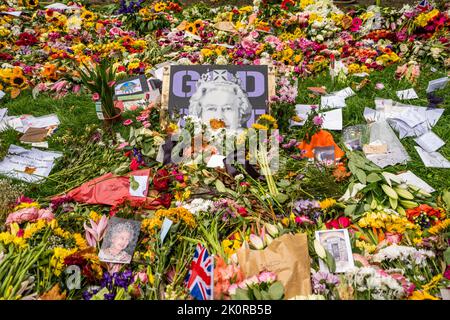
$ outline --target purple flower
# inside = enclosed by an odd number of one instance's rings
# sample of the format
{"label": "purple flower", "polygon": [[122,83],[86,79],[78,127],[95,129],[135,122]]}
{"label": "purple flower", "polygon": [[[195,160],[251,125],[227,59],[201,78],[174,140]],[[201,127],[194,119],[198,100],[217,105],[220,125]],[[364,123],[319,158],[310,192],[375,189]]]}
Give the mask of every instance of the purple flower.
{"label": "purple flower", "polygon": [[315,294],[320,294],[325,295],[329,293],[338,285],[340,281],[338,276],[337,278],[337,276],[327,272],[317,272],[312,275],[312,279],[313,289]]}
{"label": "purple flower", "polygon": [[321,126],[323,122],[323,118],[321,116],[317,115],[313,118],[313,121],[314,125],[319,126]]}
{"label": "purple flower", "polygon": [[287,149],[291,148],[295,146],[296,146],[297,142],[297,140],[295,139],[290,139],[288,143],[282,144],[282,148]]}

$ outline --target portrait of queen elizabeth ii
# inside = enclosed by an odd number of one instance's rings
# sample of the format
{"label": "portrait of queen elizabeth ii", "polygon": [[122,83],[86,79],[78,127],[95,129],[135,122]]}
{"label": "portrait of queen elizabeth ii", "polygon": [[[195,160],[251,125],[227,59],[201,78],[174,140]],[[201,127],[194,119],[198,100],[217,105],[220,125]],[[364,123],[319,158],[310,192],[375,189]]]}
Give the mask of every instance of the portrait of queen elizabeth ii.
{"label": "portrait of queen elizabeth ii", "polygon": [[268,112],[269,91],[268,86],[268,67],[261,65],[172,65],[169,72],[167,108],[172,121],[180,120],[180,126],[184,127],[184,118],[188,115],[199,119],[203,123],[214,128],[224,128],[228,131],[239,131],[252,125],[260,115]]}
{"label": "portrait of queen elizabeth ii", "polygon": [[234,77],[229,81],[226,70],[215,70],[212,77],[208,74],[203,75],[201,80],[197,81],[197,90],[191,97],[189,101],[189,115],[197,117],[204,123],[209,125],[212,120],[218,120],[223,122],[226,129],[237,131],[247,127],[247,123],[252,113],[252,106],[246,94],[241,87],[238,80]]}
{"label": "portrait of queen elizabeth ii", "polygon": [[132,220],[122,219],[114,217],[109,220],[108,228],[99,253],[99,257],[100,261],[114,263],[119,263],[126,264],[130,263],[133,255],[140,229],[140,222]]}

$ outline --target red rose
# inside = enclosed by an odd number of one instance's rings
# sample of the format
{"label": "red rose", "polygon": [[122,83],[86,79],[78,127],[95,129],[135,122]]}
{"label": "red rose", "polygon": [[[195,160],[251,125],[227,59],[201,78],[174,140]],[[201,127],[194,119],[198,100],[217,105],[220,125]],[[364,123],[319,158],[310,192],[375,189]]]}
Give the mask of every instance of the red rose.
{"label": "red rose", "polygon": [[153,180],[154,188],[158,191],[165,191],[168,189],[169,185],[169,172],[165,169],[161,169],[157,171]]}

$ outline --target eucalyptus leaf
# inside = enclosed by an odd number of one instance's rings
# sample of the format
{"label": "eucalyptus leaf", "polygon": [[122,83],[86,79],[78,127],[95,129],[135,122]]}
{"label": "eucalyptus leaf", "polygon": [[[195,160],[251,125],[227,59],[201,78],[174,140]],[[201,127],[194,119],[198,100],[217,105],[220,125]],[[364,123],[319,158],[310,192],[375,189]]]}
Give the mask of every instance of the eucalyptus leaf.
{"label": "eucalyptus leaf", "polygon": [[286,202],[289,198],[286,194],[280,193],[278,193],[275,197],[275,199],[280,203],[282,203]]}
{"label": "eucalyptus leaf", "polygon": [[280,281],[276,281],[269,287],[269,291],[268,292],[272,300],[279,300],[283,298],[284,294],[284,288],[281,282]]}

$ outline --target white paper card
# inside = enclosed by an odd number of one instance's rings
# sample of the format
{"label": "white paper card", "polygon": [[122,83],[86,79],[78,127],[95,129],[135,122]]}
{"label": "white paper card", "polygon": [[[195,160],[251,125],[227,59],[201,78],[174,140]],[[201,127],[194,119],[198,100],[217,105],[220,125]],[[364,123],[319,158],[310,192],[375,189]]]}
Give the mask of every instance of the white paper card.
{"label": "white paper card", "polygon": [[0,13],[3,13],[1,14],[11,15],[16,17],[20,17],[20,16],[22,13],[22,11],[4,11]]}
{"label": "white paper card", "polygon": [[300,125],[304,125],[304,123],[305,123],[309,113],[311,111],[311,107],[312,105],[297,104],[295,107],[297,116],[301,118],[303,120],[300,122],[291,121],[291,125],[293,126]]}
{"label": "white paper card", "polygon": [[133,176],[137,183],[139,184],[137,189],[135,190],[132,189],[130,184],[129,192],[131,196],[142,197],[146,197],[146,194],[148,182],[148,176]]}
{"label": "white paper card", "polygon": [[449,80],[449,78],[448,77],[444,77],[442,78],[441,78],[429,81],[428,86],[426,92],[428,93],[432,92],[436,90],[443,89],[446,85]]}
{"label": "white paper card", "polygon": [[416,146],[415,147],[415,148],[421,158],[423,162],[426,167],[439,168],[450,168],[450,161],[449,161],[442,156],[439,152],[427,152],[420,147]]}
{"label": "white paper card", "polygon": [[224,164],[223,160],[227,157],[219,155],[218,155],[212,155],[207,164],[207,167],[210,168],[214,168],[218,167],[220,168],[224,168]]}
{"label": "white paper card", "polygon": [[437,150],[442,147],[445,143],[442,139],[433,132],[429,131],[423,135],[415,139],[414,139],[416,143],[426,151],[429,152],[433,152]]}
{"label": "white paper card", "polygon": [[420,178],[410,171],[407,171],[407,172],[396,175],[394,180],[398,183],[403,183],[410,184],[422,189],[430,194],[436,190],[433,188]]}
{"label": "white paper card", "polygon": [[[49,175],[54,165],[54,160],[62,156],[62,153],[43,151],[33,148],[30,150],[14,145],[10,145],[7,156],[0,162],[0,174],[13,178],[28,182],[39,182]],[[26,170],[30,173],[25,172]]]}
{"label": "white paper card", "polygon": [[169,230],[173,223],[173,221],[167,218],[165,218],[162,225],[161,229],[160,240],[161,238],[161,243],[163,243],[166,236]]}
{"label": "white paper card", "polygon": [[[336,265],[335,273],[341,273],[345,272],[354,267],[354,263],[351,245],[347,229],[334,229],[332,230],[323,230],[315,232],[316,238],[320,243],[333,257],[335,261]],[[328,267],[321,258],[319,262],[320,271],[325,272],[329,272]]]}
{"label": "white paper card", "polygon": [[431,127],[433,127],[438,121],[444,112],[446,110],[442,108],[438,109],[427,109],[426,112],[426,116],[427,120]]}
{"label": "white paper card", "polygon": [[355,95],[355,92],[349,87],[348,87],[336,92],[334,92],[334,95],[340,96],[344,98],[345,99],[354,95]]}
{"label": "white paper card", "polygon": [[342,108],[346,106],[345,99],[344,97],[336,95],[329,95],[325,96],[322,96],[321,99],[321,107],[326,108]]}
{"label": "white paper card", "polygon": [[323,122],[322,127],[323,129],[332,130],[342,130],[343,117],[342,116],[342,109],[337,109],[329,111],[320,114],[323,118]]}
{"label": "white paper card", "polygon": [[1,99],[5,96],[5,92],[1,90],[0,91],[0,99]]}
{"label": "white paper card", "polygon": [[39,142],[31,143],[31,146],[34,147],[48,149],[49,146],[47,141],[42,141],[44,142]]}
{"label": "white paper card", "polygon": [[0,123],[6,115],[8,110],[7,108],[1,108],[0,111]]}
{"label": "white paper card", "polygon": [[418,96],[414,89],[410,89],[398,91],[396,93],[399,98],[400,99],[404,100],[417,99],[418,97]]}

